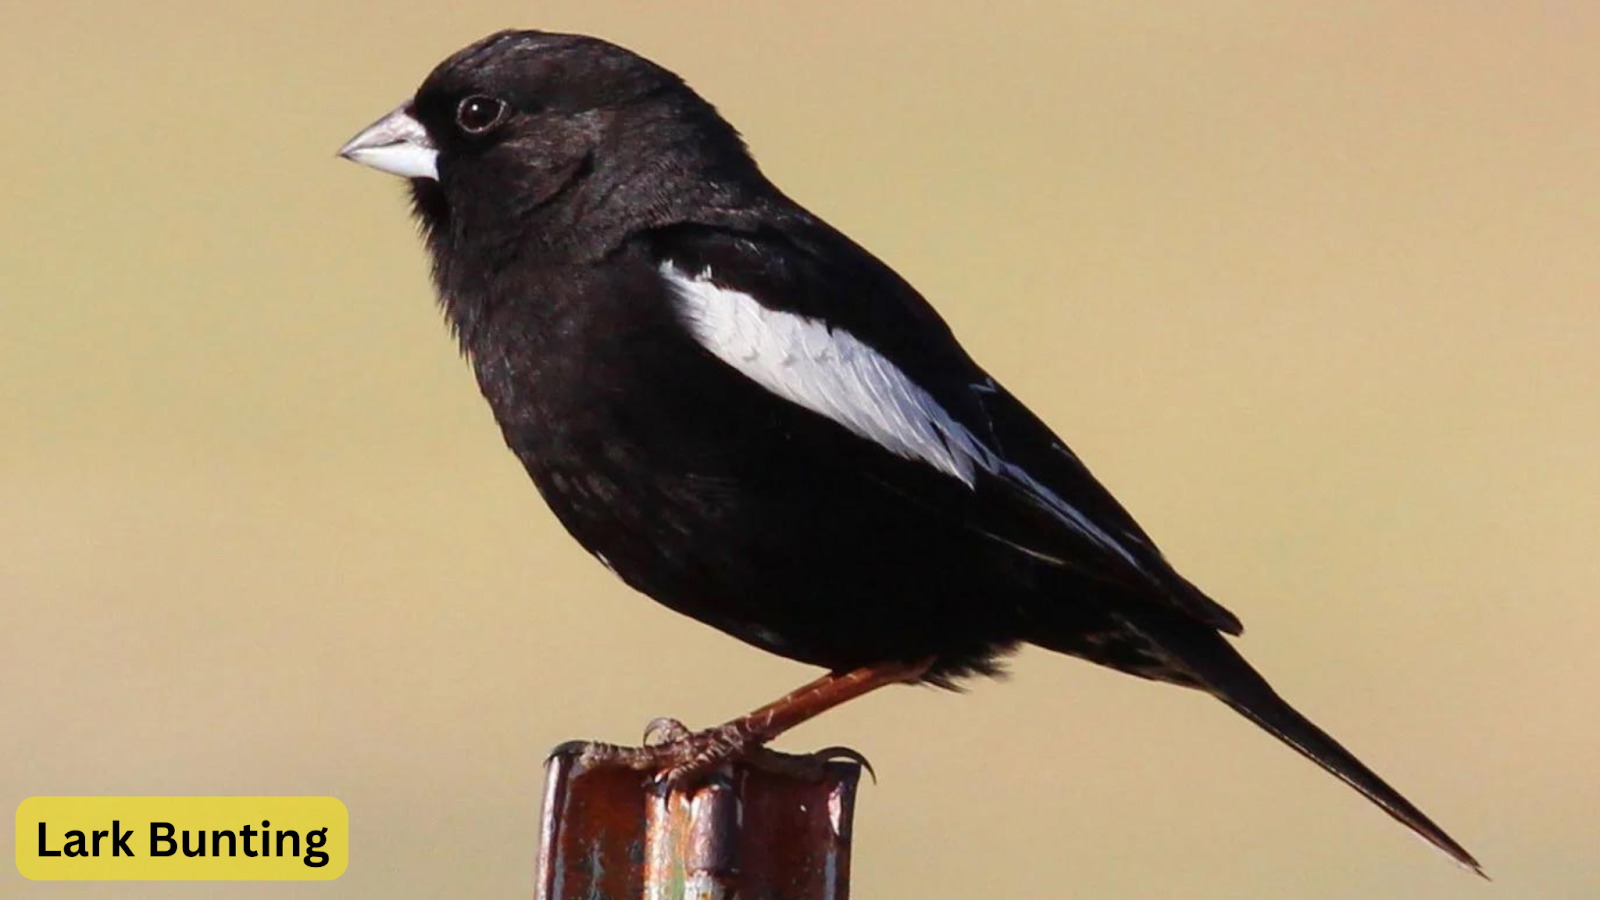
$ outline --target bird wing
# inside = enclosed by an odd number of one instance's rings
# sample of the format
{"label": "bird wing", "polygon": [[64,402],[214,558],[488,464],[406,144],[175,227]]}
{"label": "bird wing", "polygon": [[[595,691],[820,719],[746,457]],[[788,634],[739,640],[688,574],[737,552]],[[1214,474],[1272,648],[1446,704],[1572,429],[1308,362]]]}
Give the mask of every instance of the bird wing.
{"label": "bird wing", "polygon": [[666,227],[653,234],[651,251],[686,328],[709,353],[771,393],[827,419],[902,462],[873,469],[868,478],[894,494],[1052,567],[1116,588],[1115,592],[1234,635],[1243,631],[1239,619],[1174,571],[1145,532],[1052,431],[968,357],[940,317],[912,287],[868,252],[808,214],[794,213],[786,217],[765,216],[755,221]]}

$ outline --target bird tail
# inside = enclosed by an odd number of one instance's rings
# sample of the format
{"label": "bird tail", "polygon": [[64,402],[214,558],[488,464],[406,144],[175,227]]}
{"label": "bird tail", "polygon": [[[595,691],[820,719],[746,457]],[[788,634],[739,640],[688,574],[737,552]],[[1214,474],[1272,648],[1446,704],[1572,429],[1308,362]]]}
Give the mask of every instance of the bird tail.
{"label": "bird tail", "polygon": [[1410,830],[1472,872],[1488,878],[1477,860],[1433,821],[1329,735],[1284,701],[1223,637],[1208,629],[1184,629],[1180,636],[1164,633],[1149,635],[1194,674],[1208,692],[1357,791]]}

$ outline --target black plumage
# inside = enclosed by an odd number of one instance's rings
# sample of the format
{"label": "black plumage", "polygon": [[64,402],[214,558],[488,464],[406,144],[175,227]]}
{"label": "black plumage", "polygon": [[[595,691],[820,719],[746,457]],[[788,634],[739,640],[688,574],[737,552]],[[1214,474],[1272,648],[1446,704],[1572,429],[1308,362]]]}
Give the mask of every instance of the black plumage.
{"label": "black plumage", "polygon": [[[353,140],[344,155],[409,177],[443,306],[505,437],[566,529],[631,586],[668,606],[763,649],[838,673],[885,670],[948,687],[964,676],[995,673],[1001,656],[1028,642],[1148,678],[1199,688],[1219,698],[1353,786],[1459,861],[1476,868],[1470,855],[1350,754],[1279,699],[1222,635],[1241,633],[1239,620],[1172,569],[1143,530],[1054,433],[968,356],[935,311],[892,269],[784,195],[762,175],[734,129],[672,72],[594,37],[505,31],[465,49],[438,66],[409,102]],[[747,724],[694,747],[696,761],[745,750],[774,736]]]}

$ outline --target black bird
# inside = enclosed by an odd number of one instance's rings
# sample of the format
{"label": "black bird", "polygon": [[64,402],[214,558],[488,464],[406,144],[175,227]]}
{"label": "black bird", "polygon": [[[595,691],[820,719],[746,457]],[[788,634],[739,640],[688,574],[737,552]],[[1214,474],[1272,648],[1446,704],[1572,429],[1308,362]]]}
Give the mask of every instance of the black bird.
{"label": "black bird", "polygon": [[995,674],[1002,657],[1025,642],[1214,696],[1347,783],[1461,864],[1482,873],[1472,855],[1340,745],[1283,701],[1223,637],[1242,633],[1240,620],[1171,568],[1150,538],[1063,442],[964,351],[945,323],[912,286],[870,253],[787,197],[763,176],[735,129],[675,74],[623,48],[589,36],[507,30],[470,45],[438,65],[410,100],[350,140],[340,155],[409,179],[442,306],[509,445],[565,528],[628,584],[665,605],[769,652],[828,669],[826,676],[729,724],[638,749],[590,745],[587,763],[628,765],[682,778],[756,749],[800,721],[885,684],[918,681],[948,687],[967,676]]}

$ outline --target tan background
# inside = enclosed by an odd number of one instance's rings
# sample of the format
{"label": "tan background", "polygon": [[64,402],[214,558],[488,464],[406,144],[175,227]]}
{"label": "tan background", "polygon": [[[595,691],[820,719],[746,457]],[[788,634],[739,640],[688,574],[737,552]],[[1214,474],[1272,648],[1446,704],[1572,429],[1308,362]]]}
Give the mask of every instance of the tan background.
{"label": "tan background", "polygon": [[335,794],[350,806],[356,856],[333,885],[34,885],[0,873],[0,895],[23,897],[518,897],[530,893],[541,753],[565,737],[629,738],[658,713],[706,724],[768,699],[813,673],[737,644],[632,595],[561,534],[499,438],[434,309],[399,183],[332,158],[342,140],[404,96],[449,51],[502,25],[538,26],[606,35],[681,72],[744,130],[773,179],[892,263],[939,304],[973,352],[1059,428],[1190,574],[1247,619],[1246,650],[1277,684],[1479,853],[1498,883],[1464,876],[1346,790],[1214,703],[1030,650],[1007,685],[979,684],[965,697],[901,688],[865,700],[797,732],[790,747],[849,743],[872,755],[884,779],[860,804],[858,898],[1592,898],[1600,895],[1600,501],[1600,250],[1600,14],[1592,4],[1356,3],[1070,4],[1069,10],[980,5],[475,3],[77,4],[33,2],[0,10],[0,257],[0,807],[34,794]]}

